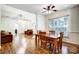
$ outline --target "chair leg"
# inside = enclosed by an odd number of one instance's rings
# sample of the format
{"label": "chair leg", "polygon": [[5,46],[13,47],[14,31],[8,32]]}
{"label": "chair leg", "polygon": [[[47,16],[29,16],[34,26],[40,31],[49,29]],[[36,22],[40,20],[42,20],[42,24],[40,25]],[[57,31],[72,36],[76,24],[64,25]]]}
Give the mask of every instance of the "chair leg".
{"label": "chair leg", "polygon": [[57,45],[57,50],[59,54],[60,49],[59,45]]}
{"label": "chair leg", "polygon": [[53,53],[56,54],[56,48],[53,48]]}
{"label": "chair leg", "polygon": [[42,46],[42,41],[41,43],[41,48]]}
{"label": "chair leg", "polygon": [[46,42],[45,44],[45,49],[46,47]]}

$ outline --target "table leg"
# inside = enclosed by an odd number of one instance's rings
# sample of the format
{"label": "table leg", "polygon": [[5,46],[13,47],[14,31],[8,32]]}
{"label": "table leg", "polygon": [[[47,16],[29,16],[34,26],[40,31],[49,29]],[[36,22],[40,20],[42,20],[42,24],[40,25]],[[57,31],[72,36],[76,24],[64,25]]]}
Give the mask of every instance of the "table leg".
{"label": "table leg", "polygon": [[35,37],[35,45],[37,49],[37,34]]}

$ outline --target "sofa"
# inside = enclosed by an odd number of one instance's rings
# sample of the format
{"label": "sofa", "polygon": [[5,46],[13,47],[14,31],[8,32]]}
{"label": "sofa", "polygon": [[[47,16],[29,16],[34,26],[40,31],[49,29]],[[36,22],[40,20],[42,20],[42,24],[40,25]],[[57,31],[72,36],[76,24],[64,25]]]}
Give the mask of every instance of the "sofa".
{"label": "sofa", "polygon": [[27,35],[33,35],[33,30],[31,29],[27,29],[29,30],[23,32]]}
{"label": "sofa", "polygon": [[13,34],[12,36],[11,32],[1,31],[0,34],[1,32],[0,36],[1,34],[1,44],[12,42],[13,38]]}

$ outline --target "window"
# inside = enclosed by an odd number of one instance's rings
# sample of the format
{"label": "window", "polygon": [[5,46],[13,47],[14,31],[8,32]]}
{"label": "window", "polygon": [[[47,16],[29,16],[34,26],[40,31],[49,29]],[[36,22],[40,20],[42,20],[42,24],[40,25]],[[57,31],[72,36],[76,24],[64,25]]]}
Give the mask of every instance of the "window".
{"label": "window", "polygon": [[68,37],[69,32],[68,28],[68,24],[69,16],[64,16],[62,17],[61,17],[53,19],[49,19],[48,21],[49,29],[50,27],[53,31],[54,29],[57,35],[61,32],[64,32],[64,36]]}

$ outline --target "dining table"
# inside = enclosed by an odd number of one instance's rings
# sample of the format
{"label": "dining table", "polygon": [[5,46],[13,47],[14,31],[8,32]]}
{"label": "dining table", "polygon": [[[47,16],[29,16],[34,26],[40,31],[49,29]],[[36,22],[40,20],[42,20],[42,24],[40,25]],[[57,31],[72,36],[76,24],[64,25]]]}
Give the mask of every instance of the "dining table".
{"label": "dining table", "polygon": [[[51,44],[53,43],[54,52],[56,53],[57,42],[59,37],[60,37],[60,35],[52,34],[44,34],[46,35],[42,35],[49,39],[50,46],[49,44],[51,50]],[[35,33],[35,43],[36,49],[38,46],[38,42],[39,44],[38,37],[41,35],[37,33],[36,35]]]}

